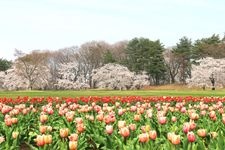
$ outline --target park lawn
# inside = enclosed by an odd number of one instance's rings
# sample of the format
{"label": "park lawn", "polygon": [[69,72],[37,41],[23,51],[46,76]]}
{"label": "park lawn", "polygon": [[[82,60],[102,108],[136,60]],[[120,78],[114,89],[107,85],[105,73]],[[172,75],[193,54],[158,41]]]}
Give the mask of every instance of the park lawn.
{"label": "park lawn", "polygon": [[197,89],[149,89],[147,90],[129,90],[125,91],[113,90],[90,90],[70,91],[36,91],[38,90],[32,91],[0,91],[0,97],[3,98],[1,97],[15,98],[19,96],[24,97],[24,96],[35,97],[71,97],[90,96],[218,96],[222,97],[225,96],[225,89],[215,90],[217,91],[205,90],[205,91]]}

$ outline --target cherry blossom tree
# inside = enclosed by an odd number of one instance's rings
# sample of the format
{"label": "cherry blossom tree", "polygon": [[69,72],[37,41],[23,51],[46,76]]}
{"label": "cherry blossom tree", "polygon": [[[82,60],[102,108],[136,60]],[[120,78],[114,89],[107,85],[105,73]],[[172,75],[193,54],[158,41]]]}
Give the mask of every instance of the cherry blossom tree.
{"label": "cherry blossom tree", "polygon": [[130,71],[129,70],[128,68],[118,64],[114,64],[110,63],[111,64],[107,64],[102,67],[93,70],[92,75],[92,84],[93,84],[95,88],[112,89],[118,89],[122,90],[133,89],[139,89],[146,85],[149,85],[148,76],[144,74],[142,75],[135,75],[135,73]]}
{"label": "cherry blossom tree", "polygon": [[8,69],[6,72],[3,83],[2,87],[6,90],[23,90],[28,89],[29,85],[29,84],[28,80],[17,74],[15,70],[16,70],[14,65],[13,67],[12,65],[12,68]]}
{"label": "cherry blossom tree", "polygon": [[215,79],[215,85],[218,89],[219,88],[225,87],[225,59],[216,59],[209,57],[205,58],[198,61],[199,65],[192,65],[192,76],[191,78],[187,80],[189,87],[194,87],[192,86],[199,87],[204,87],[202,86],[208,87],[212,87],[212,84],[210,78],[212,75],[212,73]]}
{"label": "cherry blossom tree", "polygon": [[82,69],[82,67],[78,62],[74,61],[75,62],[64,63],[66,64],[61,64],[59,68],[59,78],[57,80],[56,88],[59,89],[67,89],[65,90],[72,89],[84,89],[89,88],[88,80],[85,77],[84,73]]}
{"label": "cherry blossom tree", "polygon": [[34,88],[35,84],[39,84],[38,80],[41,78],[42,80],[47,78],[47,71],[46,73],[47,68],[47,64],[49,52],[48,51],[44,52],[45,51],[34,50],[36,51],[33,51],[29,54],[25,54],[20,51],[16,51],[16,53],[18,57],[14,63],[17,75],[18,74],[29,81],[29,89],[31,90]]}
{"label": "cherry blossom tree", "polygon": [[4,88],[3,87],[5,77],[6,73],[5,71],[0,71],[0,89]]}

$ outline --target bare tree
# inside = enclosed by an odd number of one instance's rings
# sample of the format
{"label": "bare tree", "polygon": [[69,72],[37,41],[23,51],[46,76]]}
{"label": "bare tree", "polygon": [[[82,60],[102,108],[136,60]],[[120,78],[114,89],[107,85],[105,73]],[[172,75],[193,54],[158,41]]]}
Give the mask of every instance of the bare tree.
{"label": "bare tree", "polygon": [[57,83],[57,79],[60,78],[59,71],[61,65],[64,64],[72,62],[76,60],[77,58],[78,52],[78,48],[77,46],[73,46],[71,47],[67,47],[62,49],[56,50],[58,51],[53,51],[49,54],[48,61],[48,66],[51,76],[49,80],[49,88],[51,89],[55,88],[55,84]]}
{"label": "bare tree", "polygon": [[123,63],[123,61],[124,61],[126,57],[125,48],[127,47],[128,41],[119,41],[121,42],[117,42],[111,45],[111,51],[113,55],[114,59],[115,57],[116,62]]}
{"label": "bare tree", "polygon": [[168,49],[168,50],[165,51],[164,54],[165,63],[168,71],[168,73],[170,77],[170,81],[171,83],[175,83],[175,79],[177,75],[179,72],[180,64],[177,57],[176,56],[172,51]]}
{"label": "bare tree", "polygon": [[81,68],[82,68],[86,79],[87,81],[88,79],[90,87],[92,87],[91,80],[91,76],[92,70],[102,66],[103,64],[103,59],[104,53],[109,49],[110,45],[102,41],[99,42],[95,41],[91,41],[93,42],[88,42],[81,45],[79,52],[78,58],[77,58]]}
{"label": "bare tree", "polygon": [[35,50],[33,51],[29,54],[25,54],[21,51],[15,50],[16,54],[14,54],[18,57],[15,62],[16,68],[17,71],[20,76],[22,76],[29,81],[29,89],[31,89],[32,91],[33,86],[39,77],[40,78],[46,78],[47,62],[49,53],[48,51],[42,52],[44,51]]}

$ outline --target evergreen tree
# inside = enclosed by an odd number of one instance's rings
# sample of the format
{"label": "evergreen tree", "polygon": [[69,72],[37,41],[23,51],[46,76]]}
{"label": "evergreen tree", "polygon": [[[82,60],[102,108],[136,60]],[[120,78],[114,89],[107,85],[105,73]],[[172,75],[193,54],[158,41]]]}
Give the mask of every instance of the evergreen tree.
{"label": "evergreen tree", "polygon": [[11,67],[12,63],[12,62],[2,58],[0,58],[0,71],[5,71],[9,69]]}
{"label": "evergreen tree", "polygon": [[103,60],[104,64],[113,63],[117,62],[116,61],[113,55],[110,51],[111,50],[107,50],[103,56]]}
{"label": "evergreen tree", "polygon": [[186,37],[184,37],[180,39],[179,43],[177,43],[176,47],[172,50],[178,59],[178,60],[180,64],[180,69],[179,67],[180,75],[180,82],[184,83],[186,82],[186,78],[191,77],[191,67],[193,55],[193,48],[191,40]]}
{"label": "evergreen tree", "polygon": [[164,60],[162,53],[163,53],[164,49],[160,42],[161,41],[150,41],[149,39],[145,38],[134,38],[129,42],[127,47],[125,51],[127,55],[127,61],[126,65],[131,71],[135,71],[136,73],[140,73],[144,71],[146,71],[149,76],[153,81],[155,85],[156,85],[160,84],[160,80],[164,79],[166,70]]}
{"label": "evergreen tree", "polygon": [[211,37],[207,38],[203,38],[199,40],[196,40],[194,44],[194,53],[196,58],[204,58],[208,57],[219,58],[224,58],[225,56],[225,46],[224,39],[220,40],[220,39],[219,35],[217,35],[213,34]]}

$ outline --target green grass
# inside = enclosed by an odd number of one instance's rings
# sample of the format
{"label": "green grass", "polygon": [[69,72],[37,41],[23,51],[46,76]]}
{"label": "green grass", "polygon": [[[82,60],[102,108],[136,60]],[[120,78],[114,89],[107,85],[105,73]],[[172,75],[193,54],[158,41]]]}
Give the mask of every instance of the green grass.
{"label": "green grass", "polygon": [[225,96],[225,90],[218,90],[214,91],[208,90],[205,91],[201,90],[181,89],[179,90],[130,90],[126,91],[110,90],[91,90],[71,91],[0,91],[0,97],[8,97],[15,98],[19,96],[40,97],[46,97],[50,96],[55,97],[70,97],[89,96],[129,96],[133,95],[138,96],[221,96],[219,97]]}

